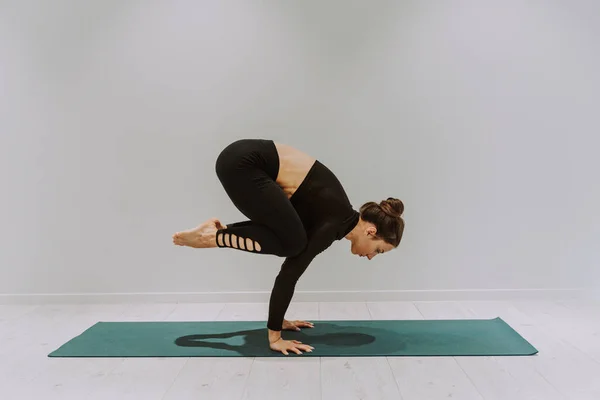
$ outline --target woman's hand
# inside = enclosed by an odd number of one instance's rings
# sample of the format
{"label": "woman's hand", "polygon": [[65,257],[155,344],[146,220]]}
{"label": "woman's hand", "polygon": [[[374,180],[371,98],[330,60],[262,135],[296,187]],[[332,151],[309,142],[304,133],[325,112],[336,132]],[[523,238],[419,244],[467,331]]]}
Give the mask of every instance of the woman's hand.
{"label": "woman's hand", "polygon": [[292,321],[288,321],[284,319],[282,326],[282,330],[286,330],[299,331],[304,327],[309,328],[314,328],[314,324],[310,322],[298,320]]}
{"label": "woman's hand", "polygon": [[314,347],[304,344],[300,341],[294,340],[289,341],[282,338],[275,341],[270,343],[270,348],[276,351],[280,351],[286,356],[289,354],[288,351],[292,351],[298,354],[302,354],[301,350],[308,352],[312,352]]}

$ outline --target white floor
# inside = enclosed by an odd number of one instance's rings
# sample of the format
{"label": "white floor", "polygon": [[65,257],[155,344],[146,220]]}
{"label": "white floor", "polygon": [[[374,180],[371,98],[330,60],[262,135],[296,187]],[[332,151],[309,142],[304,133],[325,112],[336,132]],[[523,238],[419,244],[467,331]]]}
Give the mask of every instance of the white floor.
{"label": "white floor", "polygon": [[100,320],[247,320],[266,319],[267,304],[141,304],[0,306],[0,399],[111,399],[220,399],[276,399],[280,400],[307,399],[406,399],[507,399],[575,399],[600,399],[600,304],[581,300],[562,301],[462,302],[298,303],[293,303],[287,315],[289,319],[323,320],[332,319],[421,319],[501,317],[536,347],[541,353],[531,357],[409,357],[325,358],[294,356],[287,358],[187,358],[69,359],[47,358],[48,353]]}

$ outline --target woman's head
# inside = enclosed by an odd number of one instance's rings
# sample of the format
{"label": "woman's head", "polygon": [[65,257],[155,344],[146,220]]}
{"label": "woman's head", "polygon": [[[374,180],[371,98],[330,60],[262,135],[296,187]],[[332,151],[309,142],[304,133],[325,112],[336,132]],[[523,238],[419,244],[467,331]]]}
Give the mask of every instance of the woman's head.
{"label": "woman's head", "polygon": [[404,221],[402,217],[404,210],[404,206],[401,200],[391,197],[378,203],[374,202],[367,202],[360,209],[360,218],[359,222],[349,237],[352,243],[351,248],[352,253],[371,259],[377,255],[392,250],[398,246],[402,238],[404,227]]}

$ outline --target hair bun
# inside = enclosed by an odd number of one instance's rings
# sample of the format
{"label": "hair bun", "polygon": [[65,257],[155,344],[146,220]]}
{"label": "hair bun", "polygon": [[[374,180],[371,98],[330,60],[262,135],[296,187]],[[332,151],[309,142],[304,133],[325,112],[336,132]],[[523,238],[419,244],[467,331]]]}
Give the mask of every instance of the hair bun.
{"label": "hair bun", "polygon": [[404,211],[404,205],[402,201],[396,198],[391,197],[386,200],[381,201],[379,205],[384,212],[393,218],[400,218]]}

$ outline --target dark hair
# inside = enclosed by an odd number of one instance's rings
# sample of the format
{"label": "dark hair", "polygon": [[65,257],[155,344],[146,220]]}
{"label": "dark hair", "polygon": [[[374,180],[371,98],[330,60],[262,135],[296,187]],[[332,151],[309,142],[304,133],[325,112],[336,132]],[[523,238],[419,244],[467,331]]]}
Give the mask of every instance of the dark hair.
{"label": "dark hair", "polygon": [[399,245],[404,231],[404,221],[402,217],[404,210],[404,205],[402,201],[391,197],[378,203],[374,202],[366,202],[360,209],[360,214],[362,219],[367,222],[373,223],[377,229],[376,238],[384,241],[396,247]]}

